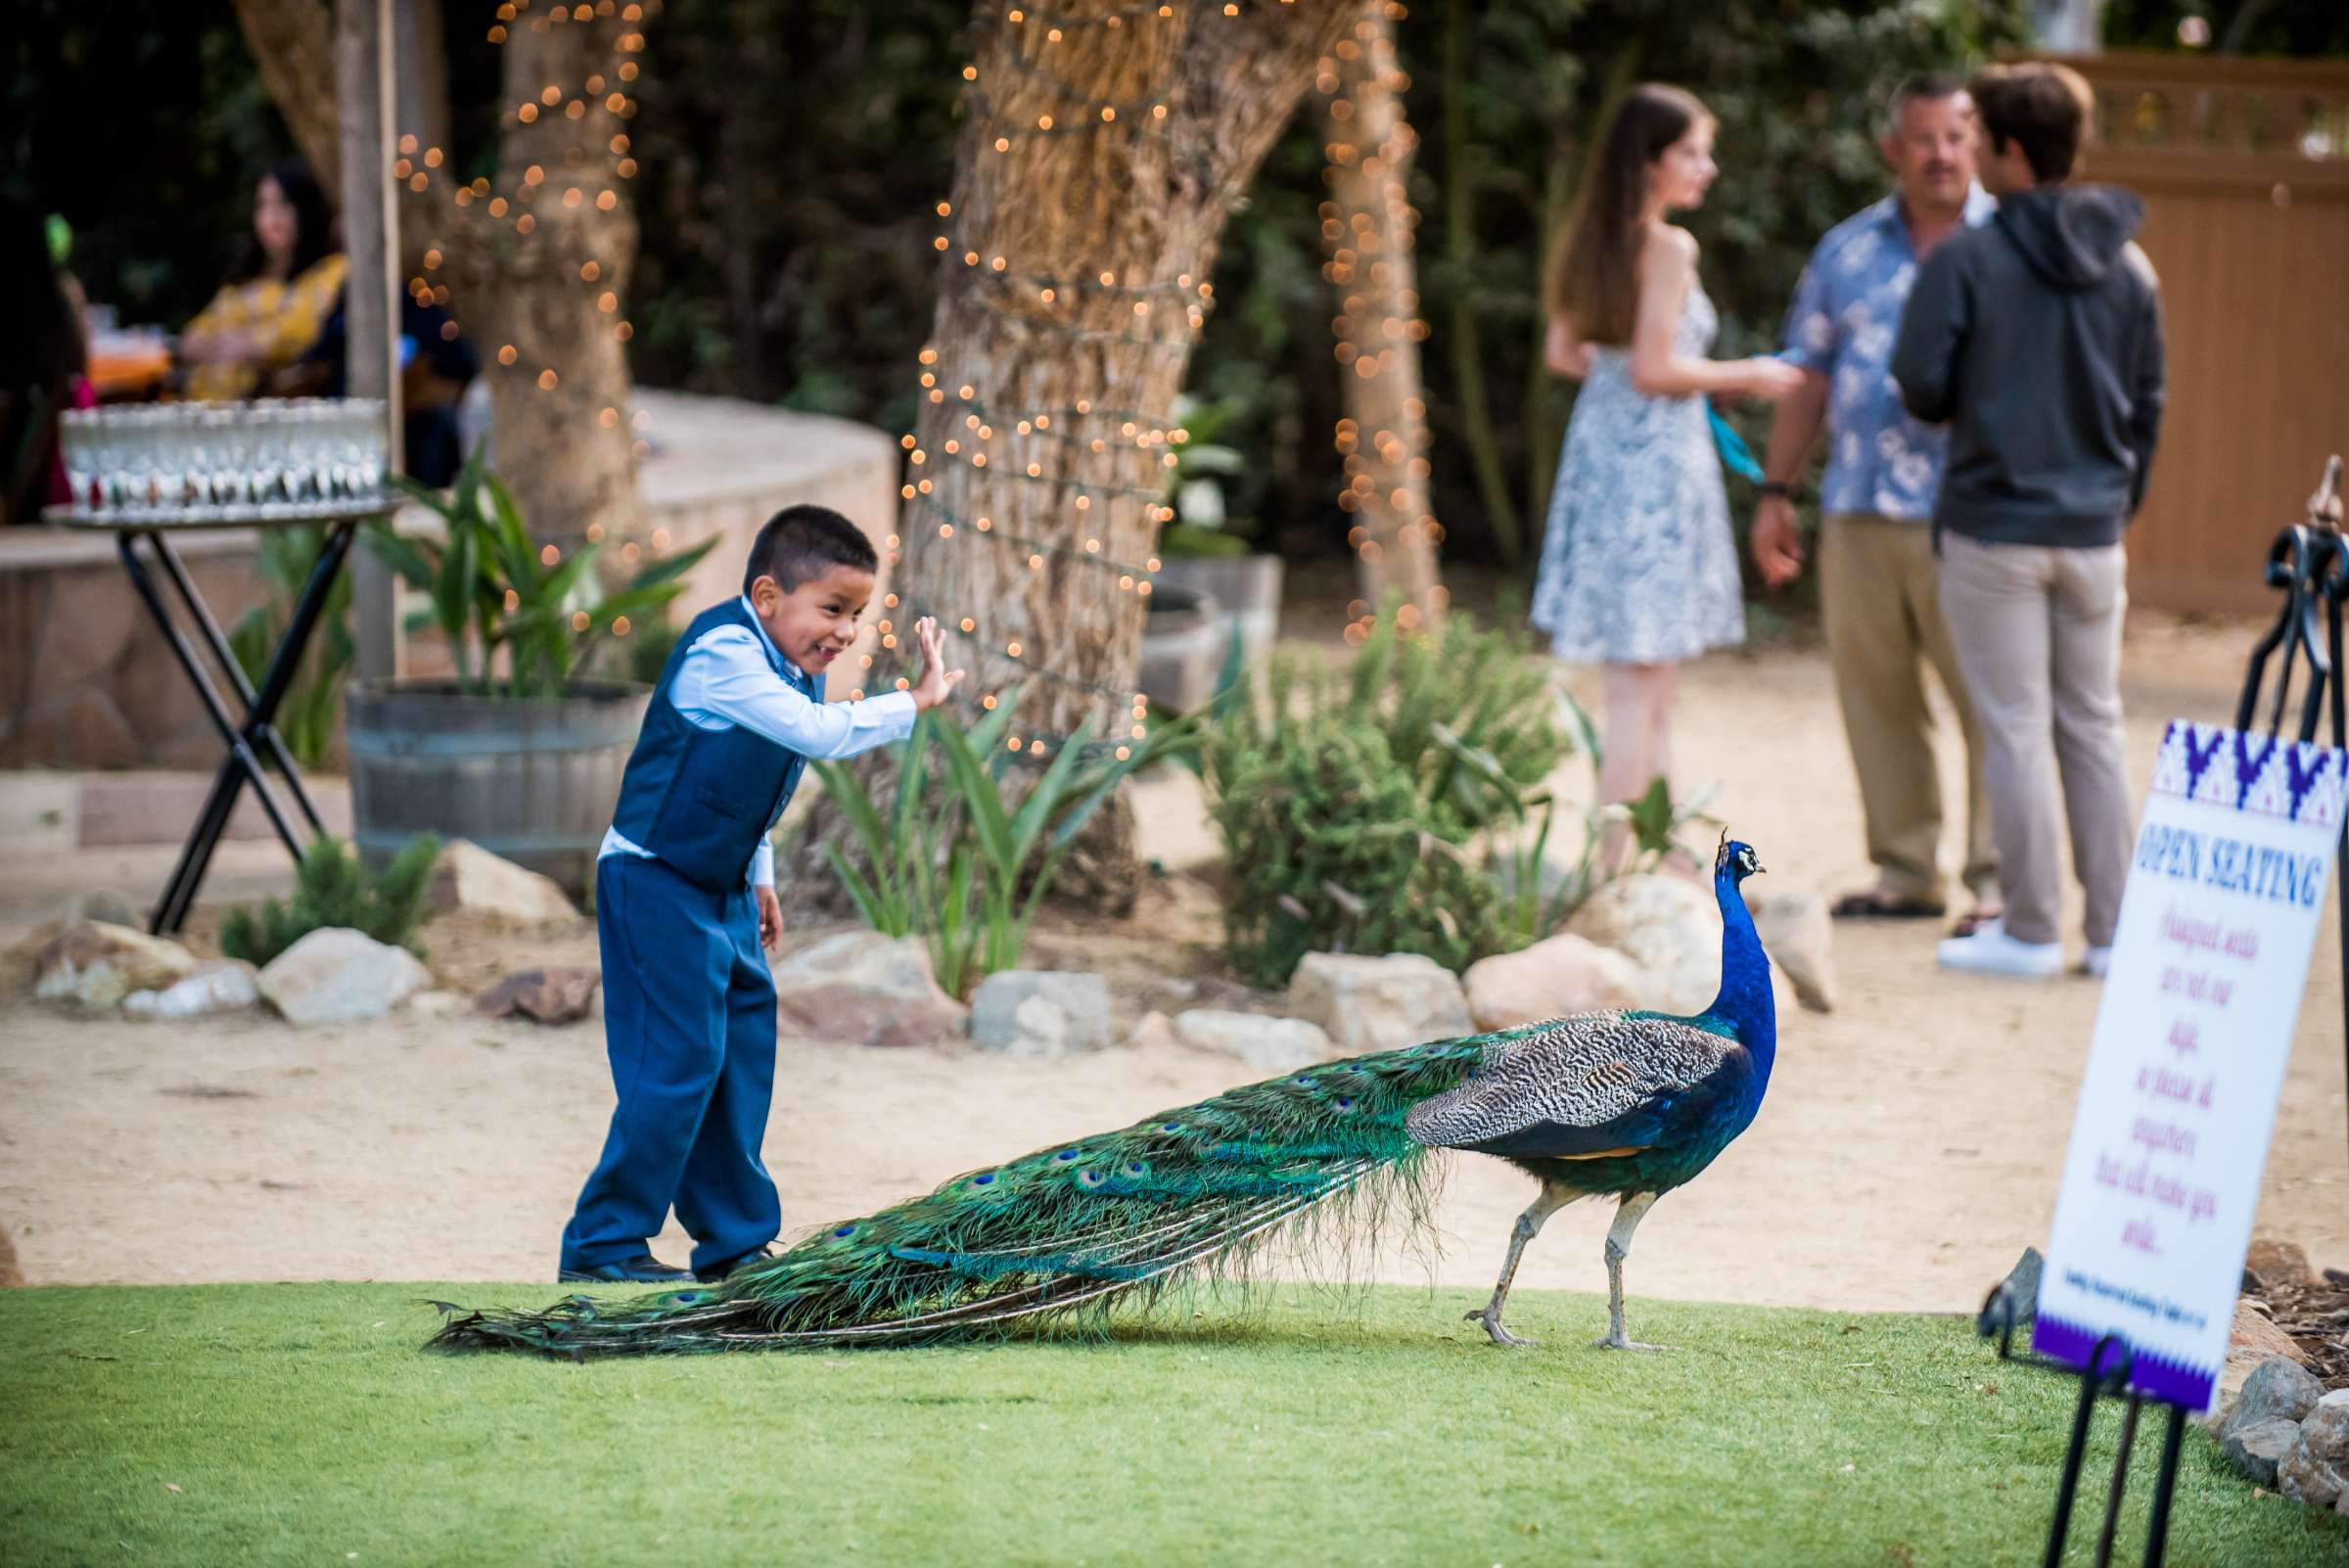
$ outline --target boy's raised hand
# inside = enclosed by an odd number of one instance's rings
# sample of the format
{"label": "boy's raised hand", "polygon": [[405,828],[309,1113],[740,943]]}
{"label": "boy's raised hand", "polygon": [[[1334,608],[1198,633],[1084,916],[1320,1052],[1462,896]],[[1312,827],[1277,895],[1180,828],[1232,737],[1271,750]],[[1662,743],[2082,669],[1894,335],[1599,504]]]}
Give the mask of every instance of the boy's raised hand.
{"label": "boy's raised hand", "polygon": [[965,669],[945,669],[943,655],[943,633],[934,618],[922,617],[913,627],[922,661],[921,674],[911,689],[918,713],[941,704],[966,676]]}

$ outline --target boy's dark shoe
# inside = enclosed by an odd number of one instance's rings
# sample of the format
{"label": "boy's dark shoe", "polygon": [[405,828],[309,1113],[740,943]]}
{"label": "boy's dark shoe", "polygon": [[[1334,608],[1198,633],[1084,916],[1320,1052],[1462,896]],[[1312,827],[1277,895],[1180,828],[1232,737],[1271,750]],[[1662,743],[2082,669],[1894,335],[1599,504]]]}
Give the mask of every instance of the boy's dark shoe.
{"label": "boy's dark shoe", "polygon": [[558,1282],[637,1282],[681,1283],[692,1277],[687,1270],[664,1265],[648,1253],[617,1262],[585,1268],[560,1268]]}
{"label": "boy's dark shoe", "polygon": [[770,1247],[763,1247],[698,1270],[694,1276],[699,1283],[712,1284],[721,1282],[737,1271],[764,1263],[780,1254]]}

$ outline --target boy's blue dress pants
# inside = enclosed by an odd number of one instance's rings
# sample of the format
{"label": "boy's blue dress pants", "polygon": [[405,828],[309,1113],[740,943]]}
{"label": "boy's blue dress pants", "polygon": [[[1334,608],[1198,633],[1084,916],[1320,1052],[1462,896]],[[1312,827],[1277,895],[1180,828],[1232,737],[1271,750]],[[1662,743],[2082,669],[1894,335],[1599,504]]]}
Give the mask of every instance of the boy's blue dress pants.
{"label": "boy's blue dress pants", "polygon": [[747,885],[719,895],[695,885],[659,860],[617,853],[599,861],[597,910],[607,1045],[618,1101],[599,1164],[586,1182],[562,1241],[561,1267],[584,1269],[643,1255],[671,1208],[697,1242],[690,1262],[697,1272],[765,1246],[780,1230],[778,1196],[760,1156],[774,1084],[777,996],[759,942],[756,903]]}

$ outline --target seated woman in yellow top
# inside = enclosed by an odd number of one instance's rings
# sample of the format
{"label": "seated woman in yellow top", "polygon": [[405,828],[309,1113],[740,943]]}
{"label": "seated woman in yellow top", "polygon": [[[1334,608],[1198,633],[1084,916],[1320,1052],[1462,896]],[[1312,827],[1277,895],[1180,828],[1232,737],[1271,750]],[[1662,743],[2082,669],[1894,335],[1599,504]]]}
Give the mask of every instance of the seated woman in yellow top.
{"label": "seated woman in yellow top", "polygon": [[270,377],[299,360],[333,310],[345,279],[347,258],[334,251],[332,216],[324,193],[303,164],[290,161],[262,176],[256,189],[251,241],[235,275],[182,333],[178,357],[188,368],[186,394],[195,399],[231,399],[268,393]]}

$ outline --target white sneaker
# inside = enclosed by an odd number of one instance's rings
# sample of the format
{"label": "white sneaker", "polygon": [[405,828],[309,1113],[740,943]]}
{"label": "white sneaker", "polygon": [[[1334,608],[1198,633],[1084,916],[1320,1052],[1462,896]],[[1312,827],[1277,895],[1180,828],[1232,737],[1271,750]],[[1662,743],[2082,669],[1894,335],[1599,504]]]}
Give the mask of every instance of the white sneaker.
{"label": "white sneaker", "polygon": [[1969,936],[1945,939],[1937,945],[1937,960],[1944,968],[2023,978],[2053,978],[2063,971],[2063,952],[2060,943],[2027,944],[2005,935],[2001,920],[1986,921]]}
{"label": "white sneaker", "polygon": [[2091,946],[2086,949],[2082,966],[2085,973],[2094,978],[2101,979],[2107,976],[2112,950],[2108,945],[2101,946]]}

